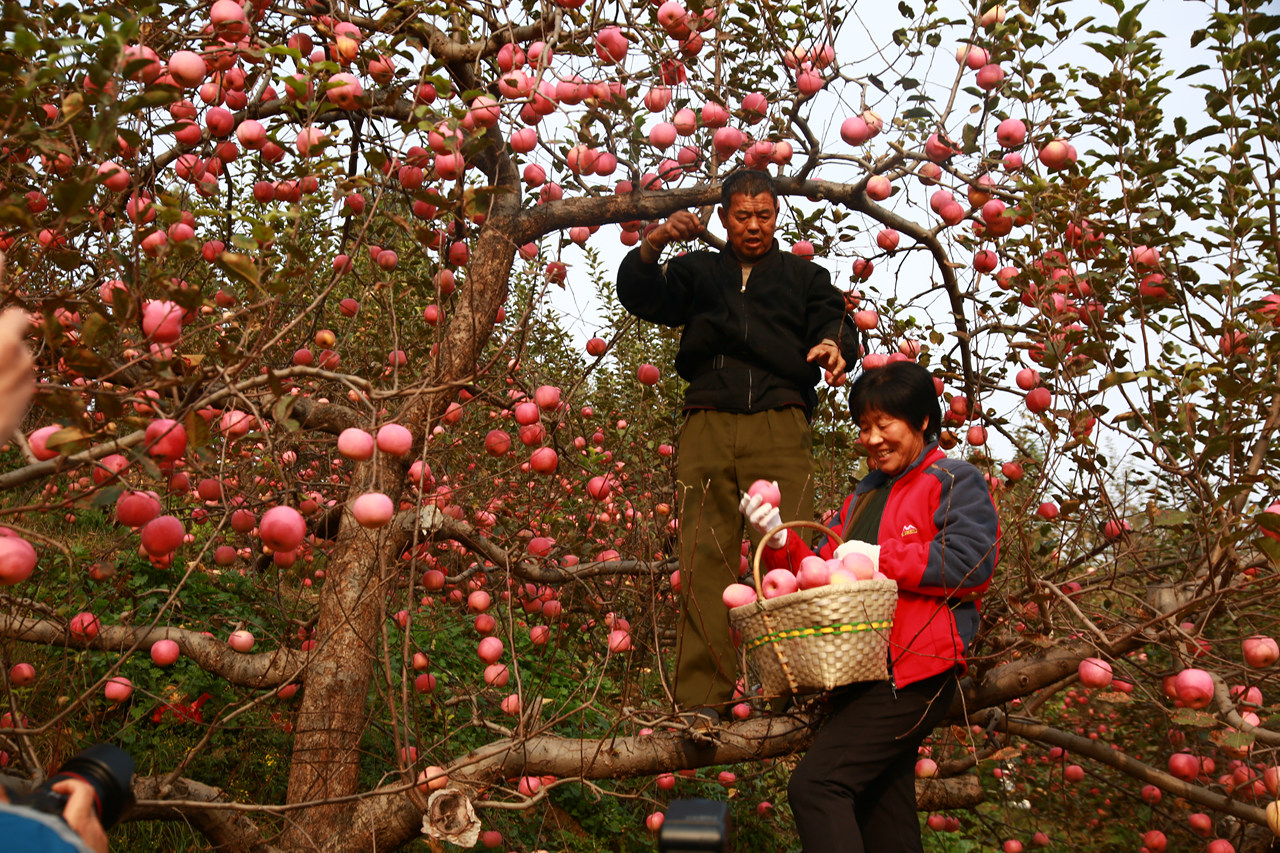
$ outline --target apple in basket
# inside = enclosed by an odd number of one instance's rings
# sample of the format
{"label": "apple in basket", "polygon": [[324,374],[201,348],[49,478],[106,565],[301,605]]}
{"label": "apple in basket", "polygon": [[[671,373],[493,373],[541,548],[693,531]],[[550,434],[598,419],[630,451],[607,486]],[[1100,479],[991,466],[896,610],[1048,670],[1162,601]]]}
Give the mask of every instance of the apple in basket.
{"label": "apple in basket", "polygon": [[758,599],[755,589],[745,584],[735,583],[726,587],[722,596],[724,604],[731,609],[753,603]]}
{"label": "apple in basket", "polygon": [[816,556],[806,556],[801,562],[797,575],[798,585],[801,590],[806,590],[827,585],[830,579],[831,567],[828,561]]}
{"label": "apple in basket", "polygon": [[871,559],[865,553],[853,552],[844,555],[841,559],[841,566],[858,580],[868,580],[873,578],[876,572],[876,568]]}
{"label": "apple in basket", "polygon": [[798,588],[797,576],[787,569],[781,568],[772,570],[765,575],[762,580],[762,590],[764,597],[770,599],[796,592]]}

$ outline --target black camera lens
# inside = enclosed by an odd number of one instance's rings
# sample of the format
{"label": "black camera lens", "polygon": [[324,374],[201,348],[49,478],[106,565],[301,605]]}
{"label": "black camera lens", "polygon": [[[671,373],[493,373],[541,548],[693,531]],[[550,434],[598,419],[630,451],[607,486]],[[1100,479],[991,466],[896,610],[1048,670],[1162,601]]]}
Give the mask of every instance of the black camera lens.
{"label": "black camera lens", "polygon": [[42,788],[47,788],[62,779],[75,778],[85,781],[94,789],[96,810],[103,829],[109,831],[135,802],[131,786],[136,763],[129,754],[118,747],[107,744],[97,744],[83,751],[66,762],[59,770]]}

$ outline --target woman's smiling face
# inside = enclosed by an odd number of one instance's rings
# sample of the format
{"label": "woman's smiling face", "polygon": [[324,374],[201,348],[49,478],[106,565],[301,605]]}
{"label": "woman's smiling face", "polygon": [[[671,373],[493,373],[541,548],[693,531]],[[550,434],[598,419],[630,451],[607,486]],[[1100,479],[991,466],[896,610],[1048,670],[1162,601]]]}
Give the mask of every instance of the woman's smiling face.
{"label": "woman's smiling face", "polygon": [[859,441],[868,452],[871,466],[892,477],[901,473],[915,461],[923,451],[926,444],[923,431],[923,424],[919,427],[914,426],[904,419],[876,411],[866,412],[859,424]]}

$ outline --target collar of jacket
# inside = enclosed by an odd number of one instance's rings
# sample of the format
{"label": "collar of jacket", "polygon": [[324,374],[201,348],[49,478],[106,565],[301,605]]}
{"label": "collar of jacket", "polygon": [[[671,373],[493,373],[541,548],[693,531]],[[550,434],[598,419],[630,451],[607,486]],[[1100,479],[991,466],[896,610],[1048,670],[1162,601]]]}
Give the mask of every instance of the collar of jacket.
{"label": "collar of jacket", "polygon": [[886,482],[896,483],[918,472],[928,463],[941,456],[945,456],[944,452],[938,448],[937,442],[931,442],[926,445],[917,459],[902,472],[895,477],[890,478],[878,470],[870,473],[859,482],[855,489],[855,494],[863,494],[874,489],[878,488]]}

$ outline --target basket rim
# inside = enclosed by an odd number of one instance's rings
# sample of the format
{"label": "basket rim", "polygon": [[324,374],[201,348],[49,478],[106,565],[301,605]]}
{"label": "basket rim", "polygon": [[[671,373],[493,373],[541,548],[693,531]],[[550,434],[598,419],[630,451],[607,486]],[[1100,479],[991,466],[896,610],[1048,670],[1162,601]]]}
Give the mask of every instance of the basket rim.
{"label": "basket rim", "polygon": [[891,588],[896,594],[898,587],[897,583],[890,579],[867,579],[833,586],[827,585],[771,598],[758,597],[756,601],[730,609],[729,614],[731,619],[740,618],[759,613],[779,614],[790,606],[802,604],[815,599],[843,594],[886,591]]}

